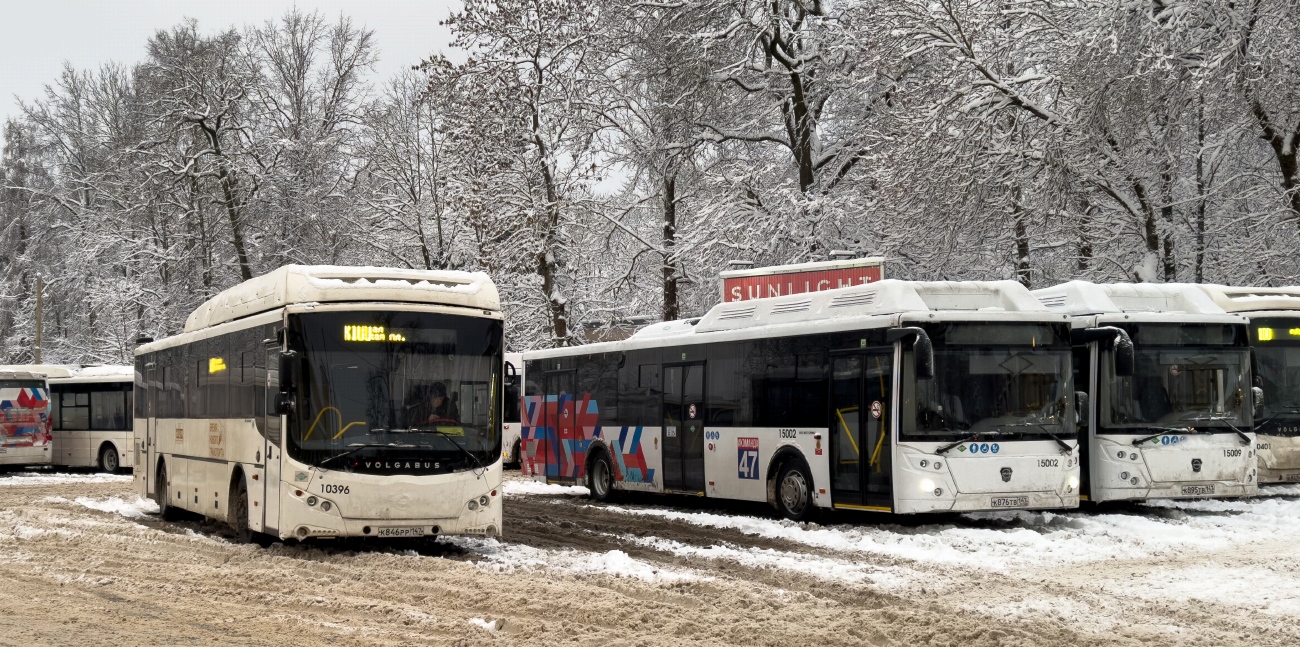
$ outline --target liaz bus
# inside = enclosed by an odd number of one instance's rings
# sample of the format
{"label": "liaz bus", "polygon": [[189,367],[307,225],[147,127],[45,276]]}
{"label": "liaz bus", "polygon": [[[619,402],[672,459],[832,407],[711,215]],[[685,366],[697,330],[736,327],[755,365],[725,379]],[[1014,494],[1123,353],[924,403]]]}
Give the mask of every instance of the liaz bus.
{"label": "liaz bus", "polygon": [[1300,287],[1272,288],[1201,285],[1202,289],[1224,310],[1249,317],[1249,336],[1255,359],[1253,366],[1255,384],[1262,389],[1262,401],[1255,409],[1256,449],[1260,484],[1300,482]]}
{"label": "liaz bus", "polygon": [[1079,474],[1068,319],[1041,306],[1024,287],[1014,282],[917,282],[888,280],[840,289],[720,304],[700,319],[653,324],[623,341],[524,353],[526,382],[522,469],[526,476],[555,483],[587,483],[592,497],[601,501],[617,490],[678,493],[770,503],[786,518],[798,520],[818,509],[841,508],[902,513],[1077,507]]}
{"label": "liaz bus", "polygon": [[505,353],[503,413],[503,461],[505,465],[518,467],[520,460],[520,430],[521,422],[520,409],[523,381],[524,365],[521,353]]}
{"label": "liaz bus", "polygon": [[49,412],[52,441],[52,464],[67,467],[95,467],[111,473],[133,466],[133,370],[132,366],[86,365],[28,365],[15,368],[47,375],[50,397]]}
{"label": "liaz bus", "polygon": [[1046,307],[1072,316],[1075,382],[1089,394],[1082,418],[1084,436],[1083,497],[1091,503],[1130,499],[1253,496],[1258,492],[1252,409],[1256,397],[1252,387],[1246,319],[1220,309],[1198,286],[1181,284],[1099,284],[1075,281],[1033,292]]}
{"label": "liaz bus", "polygon": [[348,537],[413,538],[452,534],[499,535],[501,526],[501,462],[500,409],[503,321],[496,288],[485,274],[376,268],[287,265],[214,296],[189,316],[183,334],[143,344],[136,349],[136,481],[139,494],[154,498],[164,517],[182,509],[229,523],[240,540]]}
{"label": "liaz bus", "polygon": [[52,460],[49,420],[49,392],[45,374],[24,370],[14,370],[0,369],[0,469],[17,467],[50,465]]}

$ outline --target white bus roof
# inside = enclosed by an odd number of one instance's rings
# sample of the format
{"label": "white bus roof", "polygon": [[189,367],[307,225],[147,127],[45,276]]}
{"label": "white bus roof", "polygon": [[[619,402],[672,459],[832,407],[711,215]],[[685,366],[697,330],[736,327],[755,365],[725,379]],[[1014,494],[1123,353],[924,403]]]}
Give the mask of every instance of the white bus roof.
{"label": "white bus roof", "polygon": [[1045,307],[1074,316],[1145,313],[1178,315],[1224,320],[1227,313],[1220,307],[1196,284],[1160,283],[1094,283],[1086,281],[1072,281],[1055,286],[1032,291],[1034,295]]}
{"label": "white bus roof", "polygon": [[7,369],[0,369],[0,379],[9,380],[37,380],[46,381],[46,376],[42,373],[23,370],[13,370]]}
{"label": "white bus roof", "polygon": [[487,274],[478,272],[443,271],[371,267],[287,265],[234,286],[216,295],[197,308],[186,320],[184,332],[192,332],[292,304],[359,301],[440,304],[496,311],[501,310],[497,289]]}
{"label": "white bus roof", "polygon": [[91,382],[111,382],[134,381],[134,370],[133,366],[107,365],[74,365],[40,364],[38,365],[18,365],[0,366],[0,371],[24,371],[41,374],[54,383]]}
{"label": "white bus roof", "polygon": [[1300,287],[1293,286],[1276,288],[1228,286],[1212,284],[1204,284],[1199,286],[1217,305],[1227,312],[1238,313],[1245,313],[1273,311],[1300,311]]}
{"label": "white bus roof", "polygon": [[1025,288],[1016,281],[932,282],[884,280],[878,282],[823,291],[719,304],[701,318],[657,323],[643,328],[626,341],[526,352],[525,359],[593,352],[597,349],[621,350],[639,346],[638,342],[649,342],[647,346],[663,345],[673,338],[688,343],[759,337],[766,331],[778,336],[885,326],[883,319],[890,317],[919,320],[923,317],[958,314],[965,320],[994,320],[1063,321],[1065,317],[1046,308]]}

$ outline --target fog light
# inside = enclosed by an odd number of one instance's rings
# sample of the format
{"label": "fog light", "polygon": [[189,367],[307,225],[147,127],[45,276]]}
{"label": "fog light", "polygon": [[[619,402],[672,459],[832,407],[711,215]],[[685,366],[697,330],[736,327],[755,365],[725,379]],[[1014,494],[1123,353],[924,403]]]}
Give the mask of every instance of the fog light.
{"label": "fog light", "polygon": [[1136,461],[1139,457],[1138,455],[1135,451],[1134,453],[1130,454],[1130,459]]}
{"label": "fog light", "polygon": [[480,505],[486,507],[489,503],[489,498],[485,495],[480,497],[478,501]]}
{"label": "fog light", "polygon": [[331,503],[327,501],[323,501],[325,502],[321,502],[321,509],[328,512],[332,507]]}
{"label": "fog light", "polygon": [[941,488],[935,488],[933,491],[934,496],[938,497],[943,495],[943,491]]}
{"label": "fog light", "polygon": [[921,491],[924,492],[934,490],[936,489],[936,485],[932,480],[928,479],[923,479],[919,484]]}
{"label": "fog light", "polygon": [[307,505],[311,506],[315,506],[318,501],[317,497],[313,496],[309,496],[306,500]]}
{"label": "fog light", "polygon": [[468,508],[472,511],[476,510],[480,506],[476,500],[472,500],[468,502]]}
{"label": "fog light", "polygon": [[928,461],[923,459],[924,460],[921,460],[919,464],[921,468],[925,468],[928,467]]}
{"label": "fog light", "polygon": [[1126,458],[1126,453],[1123,451],[1119,451],[1117,455],[1119,459],[1123,459]]}
{"label": "fog light", "polygon": [[1128,480],[1129,478],[1129,473],[1127,472],[1121,472],[1119,476],[1120,480]]}
{"label": "fog light", "polygon": [[1139,478],[1135,476],[1130,481],[1131,485],[1137,486],[1140,482]]}

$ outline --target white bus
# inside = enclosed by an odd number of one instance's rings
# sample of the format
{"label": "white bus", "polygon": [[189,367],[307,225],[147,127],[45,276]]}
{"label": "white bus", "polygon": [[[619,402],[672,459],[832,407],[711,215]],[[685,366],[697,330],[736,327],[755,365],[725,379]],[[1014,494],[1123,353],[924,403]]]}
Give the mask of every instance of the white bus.
{"label": "white bus", "polygon": [[1255,409],[1256,447],[1260,484],[1300,482],[1300,287],[1269,288],[1202,285],[1202,289],[1224,310],[1250,317],[1250,339],[1255,361],[1252,366],[1256,385],[1262,389],[1262,401]]}
{"label": "white bus", "polygon": [[816,509],[837,508],[903,513],[1077,507],[1079,473],[1068,317],[1048,311],[1016,282],[917,282],[888,280],[841,289],[720,304],[700,319],[653,324],[623,341],[525,353],[526,401],[523,435],[523,474],[546,482],[587,484],[594,499],[602,500],[615,490],[678,493],[770,503],[786,518],[801,519]]}
{"label": "white bus", "polygon": [[501,526],[500,406],[502,359],[502,317],[496,288],[484,273],[289,265],[240,284],[210,299],[188,318],[183,334],[143,344],[136,351],[136,481],[139,494],[154,498],[165,517],[178,508],[230,523],[240,541],[266,535],[283,539],[334,537],[397,538],[460,534],[499,535]]}
{"label": "white bus", "polygon": [[132,398],[134,369],[128,366],[94,365],[62,365],[49,364],[11,367],[44,374],[48,380],[50,399],[49,415],[52,440],[52,465],[66,467],[95,467],[111,473],[133,466]]}
{"label": "white bus", "polygon": [[1246,319],[1221,310],[1198,286],[1182,284],[1099,284],[1075,281],[1033,292],[1046,307],[1072,316],[1075,381],[1089,395],[1082,422],[1087,439],[1084,444],[1083,497],[1092,502],[1135,499],[1252,496],[1258,493],[1252,410],[1255,398],[1252,387]]}
{"label": "white bus", "polygon": [[0,469],[19,467],[50,465],[52,461],[49,413],[49,394],[47,381],[44,373],[4,368],[0,368]]}
{"label": "white bus", "polygon": [[503,463],[507,466],[518,467],[520,462],[520,436],[521,418],[520,411],[524,369],[524,365],[521,353],[505,353],[503,413]]}

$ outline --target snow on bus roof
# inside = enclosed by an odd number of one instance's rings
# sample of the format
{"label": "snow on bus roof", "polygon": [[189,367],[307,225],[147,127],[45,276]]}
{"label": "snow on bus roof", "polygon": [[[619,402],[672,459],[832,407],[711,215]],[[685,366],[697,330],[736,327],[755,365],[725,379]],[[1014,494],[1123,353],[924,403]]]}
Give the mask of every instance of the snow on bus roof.
{"label": "snow on bus roof", "polygon": [[656,340],[719,333],[708,338],[714,342],[735,334],[757,334],[769,330],[785,335],[815,330],[848,329],[890,316],[942,313],[959,313],[964,316],[985,315],[990,320],[1004,320],[1012,315],[1030,315],[1028,319],[1038,321],[1061,321],[1062,315],[1053,313],[1038,302],[1026,288],[1014,281],[928,282],[893,279],[836,289],[718,304],[701,318],[657,323],[644,327],[627,340],[576,347],[525,352],[525,359],[561,355],[570,352],[589,352],[591,347],[617,348],[644,343],[654,345]]}
{"label": "snow on bus roof", "polygon": [[499,311],[500,303],[496,288],[486,273],[355,266],[322,266],[287,265],[234,286],[216,295],[197,308],[186,320],[184,332],[192,332],[291,304],[331,302],[368,301],[440,304]]}
{"label": "snow on bus roof", "polygon": [[75,365],[53,364],[35,364],[33,365],[8,365],[0,366],[0,371],[23,371],[42,374],[52,382],[87,381],[129,381],[134,379],[134,370],[133,366],[111,365]]}
{"label": "snow on bus roof", "polygon": [[1075,316],[1120,313],[1148,313],[1202,315],[1226,315],[1225,310],[1218,306],[1197,284],[1161,283],[1096,283],[1085,281],[1070,281],[1053,287],[1036,290],[1032,293],[1043,305],[1053,310]]}
{"label": "snow on bus roof", "polygon": [[1261,287],[1230,286],[1211,284],[1203,284],[1199,286],[1217,305],[1226,311],[1236,313],[1274,311],[1300,310],[1300,287],[1295,286],[1274,288]]}
{"label": "snow on bus roof", "polygon": [[0,379],[7,380],[46,380],[46,374],[24,370],[18,370],[0,369]]}

